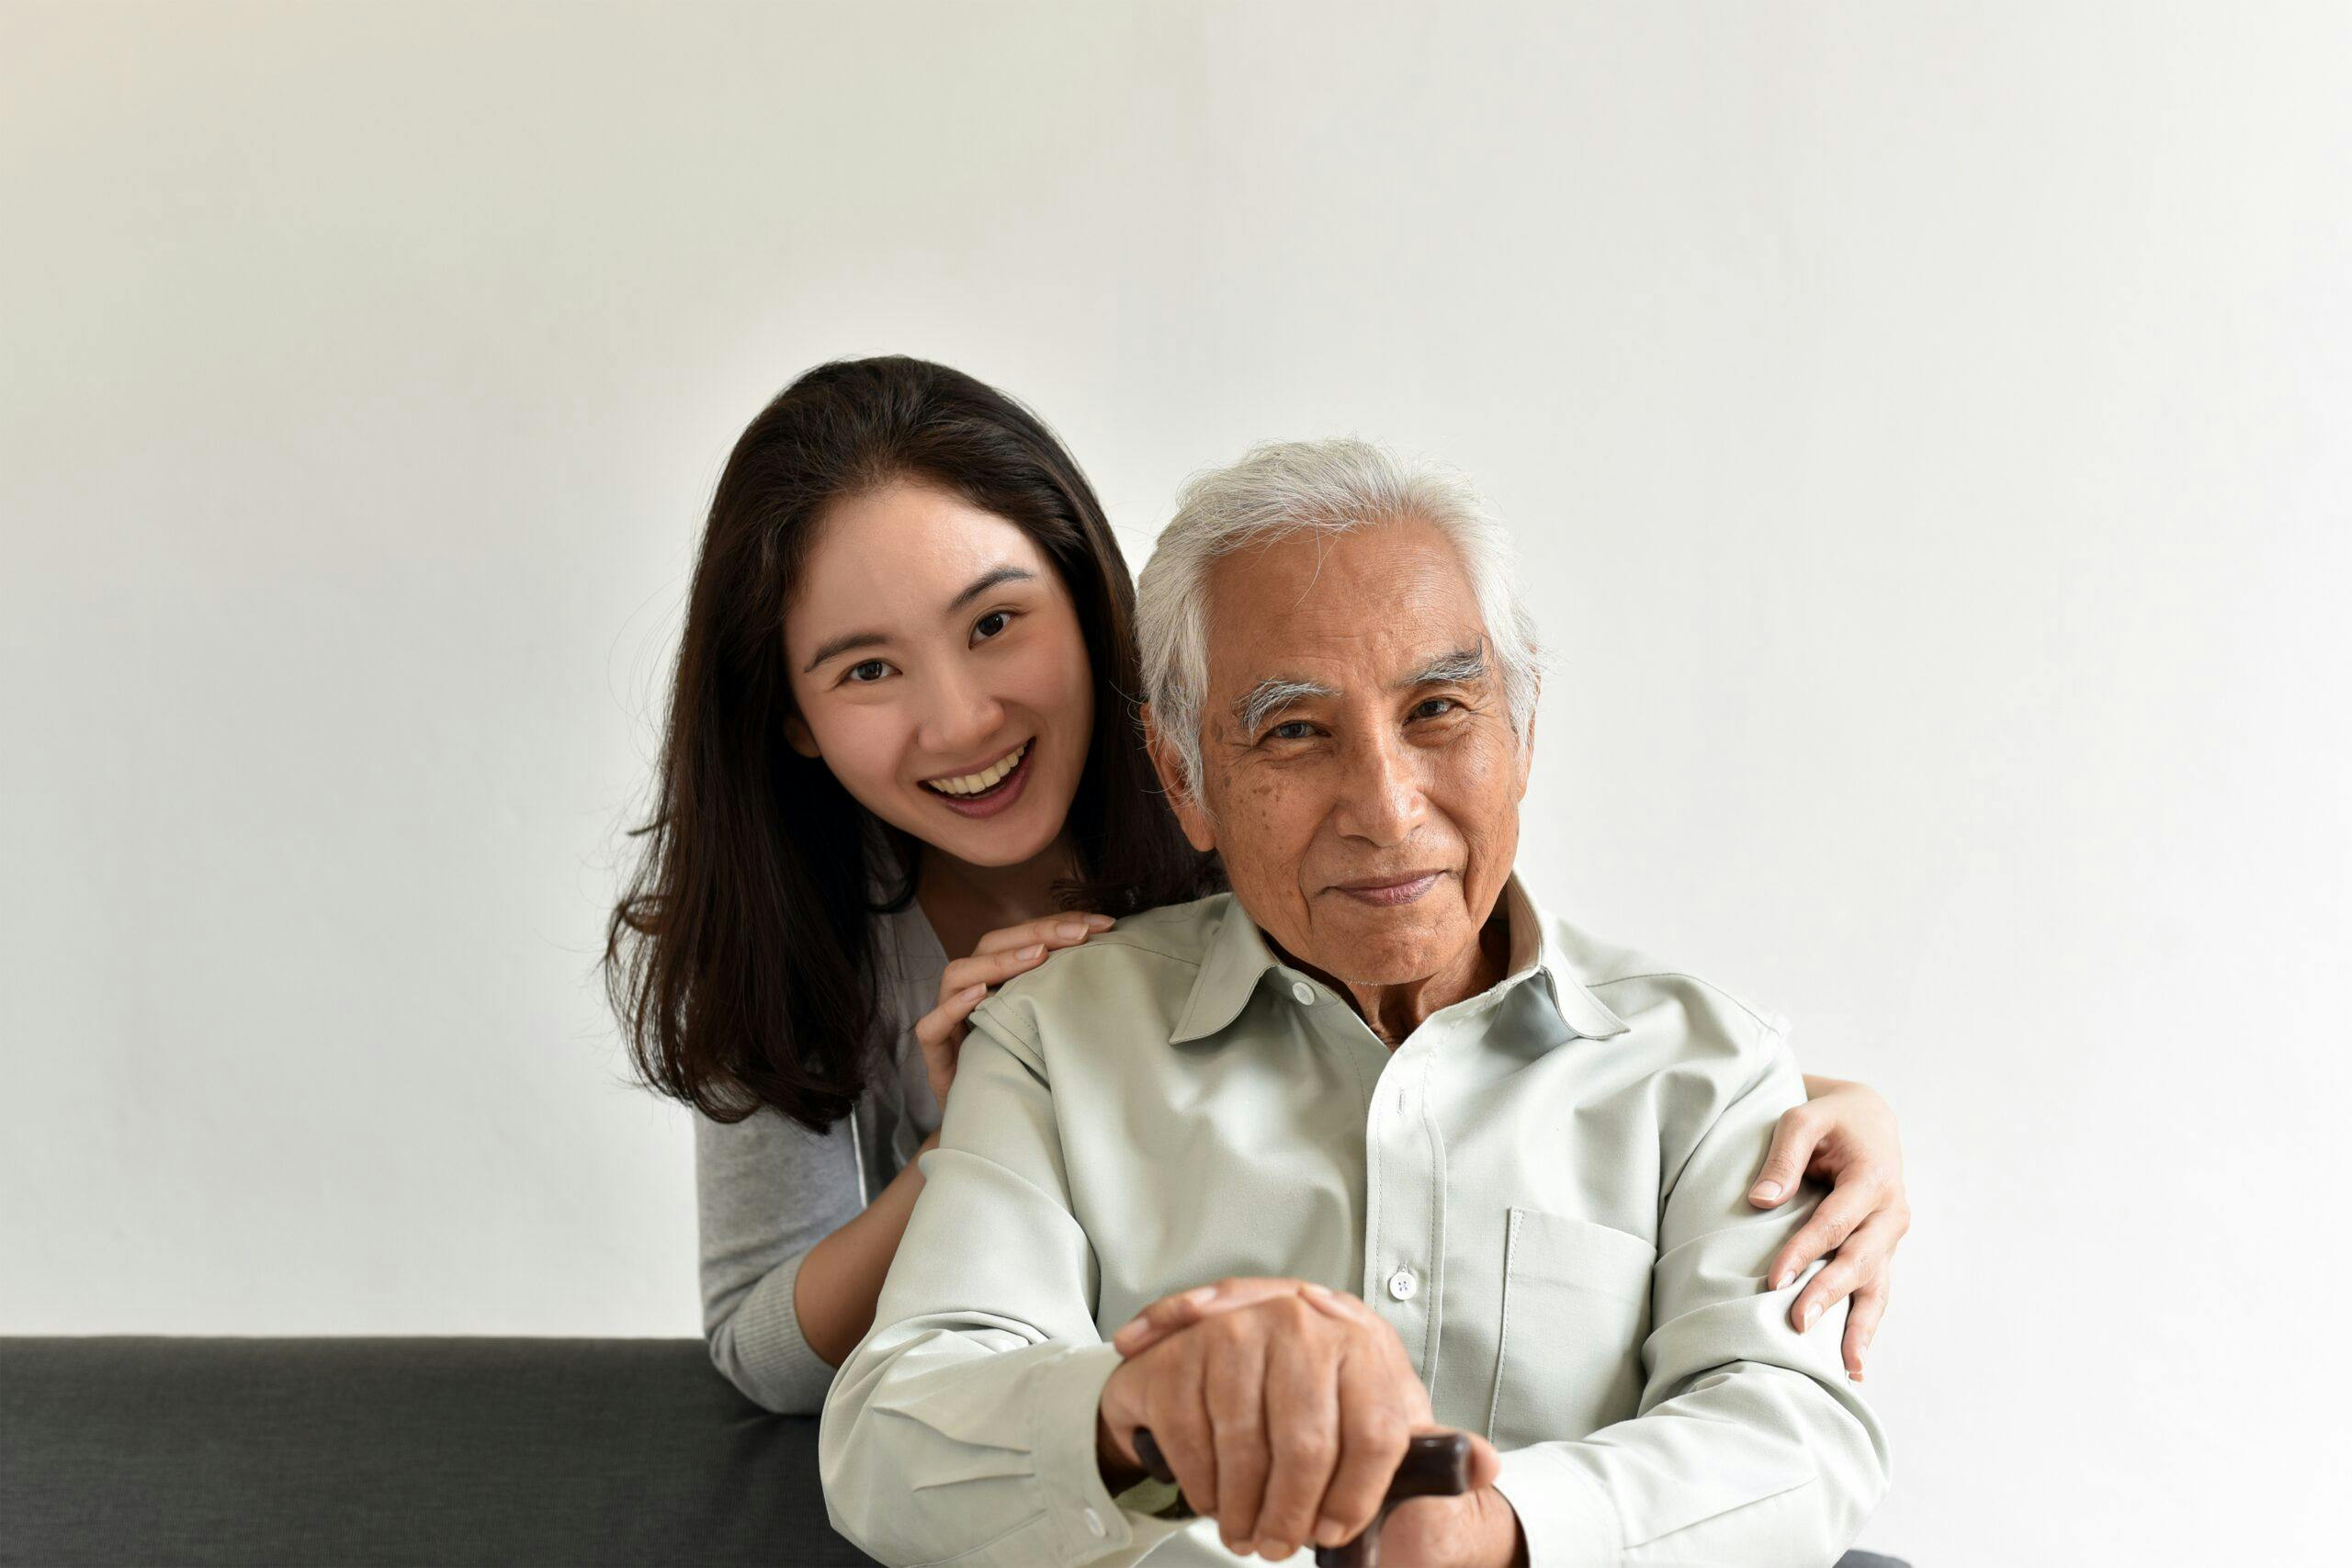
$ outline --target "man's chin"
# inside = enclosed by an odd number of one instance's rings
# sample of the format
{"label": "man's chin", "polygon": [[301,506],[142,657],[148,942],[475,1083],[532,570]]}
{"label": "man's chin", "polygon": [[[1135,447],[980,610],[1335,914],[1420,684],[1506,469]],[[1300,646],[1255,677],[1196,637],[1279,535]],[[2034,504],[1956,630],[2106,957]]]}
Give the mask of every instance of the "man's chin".
{"label": "man's chin", "polygon": [[1476,939],[1466,921],[1456,912],[1453,918],[1433,919],[1408,908],[1392,910],[1360,909],[1330,933],[1333,940],[1319,943],[1328,953],[1329,962],[1315,962],[1315,966],[1349,985],[1359,987],[1406,986],[1428,980],[1445,971]]}

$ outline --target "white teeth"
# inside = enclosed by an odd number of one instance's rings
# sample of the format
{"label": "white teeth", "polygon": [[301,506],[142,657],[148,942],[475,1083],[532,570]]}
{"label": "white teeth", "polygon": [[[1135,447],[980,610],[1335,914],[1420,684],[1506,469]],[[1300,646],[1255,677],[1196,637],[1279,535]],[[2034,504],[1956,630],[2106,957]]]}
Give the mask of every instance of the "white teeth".
{"label": "white teeth", "polygon": [[926,781],[927,786],[944,794],[968,795],[985,792],[1002,781],[1019,763],[1026,752],[1028,742],[1023,742],[1020,747],[990,767],[977,773],[942,780]]}

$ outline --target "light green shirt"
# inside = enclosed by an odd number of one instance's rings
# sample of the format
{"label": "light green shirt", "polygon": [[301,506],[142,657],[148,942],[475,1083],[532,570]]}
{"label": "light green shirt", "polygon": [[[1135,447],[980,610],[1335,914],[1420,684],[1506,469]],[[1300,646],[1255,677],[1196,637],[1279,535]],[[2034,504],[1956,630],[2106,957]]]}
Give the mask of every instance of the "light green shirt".
{"label": "light green shirt", "polygon": [[1341,997],[1281,959],[1229,895],[1130,918],[1003,987],[974,1012],[937,1148],[867,1336],[839,1371],[823,1411],[820,1462],[834,1527],[886,1563],[1022,1564],[1232,1563],[1210,1519],[1170,1523],[1117,1505],[1096,1466],[1096,1403],[1119,1357],[1104,1339],[1154,1299],[1231,1274],[1299,1277],[1358,1293],[1396,1328],[1444,1424],[1486,1434],[1504,1454],[1500,1489],[1519,1513],[1534,1564],[1830,1564],[1884,1490],[1886,1441],[1838,1361],[1842,1305],[1800,1337],[1786,1321],[1799,1281],[1770,1292],[1761,1274],[1815,1199],[1759,1213],[1744,1197],[1780,1115],[1804,1097],[1784,1027],[1724,991],[1542,915],[1514,877],[1503,896],[1511,944],[1508,977],[1486,992],[1436,1012],[1390,1052]]}

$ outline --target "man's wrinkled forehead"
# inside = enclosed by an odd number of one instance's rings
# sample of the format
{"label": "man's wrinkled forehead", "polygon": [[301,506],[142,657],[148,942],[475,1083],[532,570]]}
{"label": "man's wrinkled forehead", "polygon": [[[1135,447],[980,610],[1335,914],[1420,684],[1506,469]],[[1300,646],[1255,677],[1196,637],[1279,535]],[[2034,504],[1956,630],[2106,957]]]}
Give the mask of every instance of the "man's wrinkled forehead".
{"label": "man's wrinkled forehead", "polygon": [[[1210,694],[1212,709],[1263,707],[1266,694],[1285,689],[1294,698],[1336,698],[1370,687],[1388,693],[1443,680],[1470,681],[1487,672],[1487,642],[1476,596],[1450,544],[1434,532],[1382,527],[1332,540],[1295,538],[1223,561],[1209,580]],[[1345,548],[1359,542],[1374,548]]]}

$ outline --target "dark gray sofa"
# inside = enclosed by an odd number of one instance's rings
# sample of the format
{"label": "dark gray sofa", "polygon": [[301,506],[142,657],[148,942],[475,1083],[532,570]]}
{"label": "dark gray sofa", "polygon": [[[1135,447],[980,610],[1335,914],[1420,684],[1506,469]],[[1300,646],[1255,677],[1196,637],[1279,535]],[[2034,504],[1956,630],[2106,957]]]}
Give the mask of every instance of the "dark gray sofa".
{"label": "dark gray sofa", "polygon": [[[870,1562],[830,1529],[816,1477],[816,1418],[775,1416],[748,1403],[712,1369],[700,1341],[481,1338],[221,1338],[0,1337],[0,1564],[770,1564],[813,1568]],[[1901,1568],[1889,1559],[1854,1552],[1839,1568]]]}

